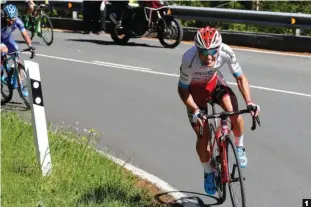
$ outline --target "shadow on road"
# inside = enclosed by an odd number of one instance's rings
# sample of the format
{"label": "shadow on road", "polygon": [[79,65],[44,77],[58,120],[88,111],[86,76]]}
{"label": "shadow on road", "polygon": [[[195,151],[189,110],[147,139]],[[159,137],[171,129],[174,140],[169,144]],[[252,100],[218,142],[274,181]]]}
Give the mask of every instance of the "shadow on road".
{"label": "shadow on road", "polygon": [[[66,39],[66,41],[71,41],[82,42],[86,42],[98,44],[103,45],[118,45],[116,44],[112,41],[99,40],[91,39]],[[148,45],[149,44],[139,43],[130,42],[124,45],[121,46],[132,46],[147,47],[160,48],[164,48],[160,46]]]}
{"label": "shadow on road", "polygon": [[19,102],[12,102],[14,101],[7,103],[3,105],[1,103],[1,109],[5,111],[20,112],[28,111],[28,108],[23,104],[25,103]]}
{"label": "shadow on road", "polygon": [[[221,205],[218,198],[213,196],[209,196],[205,194],[198,193],[187,191],[169,191],[171,192],[166,192],[155,195],[155,200],[156,198],[157,202],[164,204],[165,206],[176,207],[209,207],[214,206]],[[191,196],[183,197],[178,200],[171,201],[167,202],[165,198],[167,196],[172,193],[185,193],[194,195],[195,196]],[[202,200],[202,199],[197,196],[203,196],[207,197],[212,198],[217,201],[215,202],[217,203],[209,204],[205,204]]]}
{"label": "shadow on road", "polygon": [[[21,44],[25,44],[27,43],[23,40],[15,40],[16,43]],[[32,45],[40,45],[42,44],[38,41],[32,41]],[[24,48],[26,46],[22,46],[20,49]]]}
{"label": "shadow on road", "polygon": [[139,194],[128,196],[126,190],[116,186],[110,185],[106,185],[96,188],[92,189],[81,197],[77,202],[76,206],[88,204],[101,204],[105,203],[105,200],[113,201],[114,200],[122,203],[126,203],[135,205],[139,204],[139,206],[146,207],[210,207],[214,205],[218,205],[218,202],[214,204],[205,204],[198,196],[204,196],[212,198],[217,199],[216,197],[209,196],[205,194],[201,194],[192,192],[180,191],[174,193],[185,193],[197,195],[197,196],[191,196],[182,198],[178,200],[173,200],[169,193],[173,193],[175,191],[162,193],[155,195],[155,202],[150,204],[146,204],[140,196]]}

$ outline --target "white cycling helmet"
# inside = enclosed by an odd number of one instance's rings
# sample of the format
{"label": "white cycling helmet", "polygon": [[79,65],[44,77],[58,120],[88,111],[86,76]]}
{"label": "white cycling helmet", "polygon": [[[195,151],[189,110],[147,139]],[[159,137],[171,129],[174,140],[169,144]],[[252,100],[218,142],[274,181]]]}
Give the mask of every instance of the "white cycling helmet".
{"label": "white cycling helmet", "polygon": [[197,48],[202,49],[210,49],[217,48],[221,45],[222,41],[222,39],[221,35],[217,29],[207,26],[204,28],[202,28],[198,30],[195,36],[194,41],[195,44]]}

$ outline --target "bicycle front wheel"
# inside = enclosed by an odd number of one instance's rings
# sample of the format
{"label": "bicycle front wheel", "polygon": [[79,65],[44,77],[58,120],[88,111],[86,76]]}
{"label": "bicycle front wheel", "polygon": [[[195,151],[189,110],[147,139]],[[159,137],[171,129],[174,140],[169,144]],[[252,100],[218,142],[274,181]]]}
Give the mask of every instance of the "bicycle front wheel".
{"label": "bicycle front wheel", "polygon": [[[20,62],[18,65],[19,76],[18,74],[17,78],[18,76],[18,91],[20,96],[24,102],[27,108],[30,109],[31,109],[29,98],[28,89],[28,77],[24,67]],[[28,94],[25,94],[26,93]]]}
{"label": "bicycle front wheel", "polygon": [[10,72],[9,72],[5,66],[3,66],[1,70],[1,105],[3,105],[11,101],[13,94],[13,87],[11,83],[11,77],[12,77]]}
{"label": "bicycle front wheel", "polygon": [[[229,135],[226,140],[228,170],[229,176],[229,181],[228,186],[233,207],[245,207],[246,205],[245,197],[244,180],[240,166],[240,162],[238,158],[237,152],[234,144]],[[238,185],[235,187],[234,183]]]}
{"label": "bicycle front wheel", "polygon": [[[40,34],[45,43],[49,46],[52,44],[53,40],[53,26],[50,19],[46,14],[42,14],[41,16],[40,29]],[[48,31],[45,31],[46,30]],[[48,32],[49,31],[51,32]]]}

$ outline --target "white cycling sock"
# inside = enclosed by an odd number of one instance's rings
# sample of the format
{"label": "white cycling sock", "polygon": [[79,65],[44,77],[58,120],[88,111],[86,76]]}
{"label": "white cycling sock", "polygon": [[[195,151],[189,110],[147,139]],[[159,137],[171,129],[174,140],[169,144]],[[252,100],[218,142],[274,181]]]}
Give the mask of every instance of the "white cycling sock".
{"label": "white cycling sock", "polygon": [[210,166],[210,162],[201,162],[202,165],[205,173],[211,173],[212,171],[212,167]]}
{"label": "white cycling sock", "polygon": [[244,136],[242,134],[240,137],[236,137],[235,141],[235,145],[238,146],[244,147],[243,146],[243,140]]}

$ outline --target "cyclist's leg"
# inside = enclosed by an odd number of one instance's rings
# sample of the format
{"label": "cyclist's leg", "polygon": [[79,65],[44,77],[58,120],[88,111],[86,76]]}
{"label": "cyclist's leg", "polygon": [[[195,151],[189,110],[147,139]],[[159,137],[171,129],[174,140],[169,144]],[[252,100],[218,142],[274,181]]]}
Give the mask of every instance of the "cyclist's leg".
{"label": "cyclist's leg", "polygon": [[15,41],[11,35],[9,38],[2,42],[7,46],[8,50],[8,53],[14,52],[18,50],[19,49],[18,45]]}
{"label": "cyclist's leg", "polygon": [[[15,41],[11,35],[6,43],[7,47],[8,47],[8,51],[9,53],[14,52],[18,50],[19,50],[18,44]],[[27,92],[26,88],[22,88],[22,92],[24,96],[28,96],[28,90]],[[23,80],[22,81],[22,77],[19,70],[19,76],[20,84],[21,84]],[[20,62],[20,56],[18,56],[18,62]]]}
{"label": "cyclist's leg", "polygon": [[3,76],[2,75],[3,66],[3,62],[4,56],[8,53],[8,49],[7,46],[3,43],[1,41],[1,47],[0,45],[1,49],[1,81],[5,81],[5,78],[7,77]]}
{"label": "cyclist's leg", "polygon": [[[203,130],[203,134],[202,138],[199,134],[199,124],[192,123],[191,121],[192,117],[191,112],[187,109],[187,113],[189,120],[189,121],[197,137],[196,146],[196,150],[203,168],[204,172],[204,188],[206,193],[210,195],[214,195],[216,192],[216,186],[214,180],[214,176],[215,176],[210,165],[211,156],[209,143],[210,137],[209,126],[207,122],[205,122]],[[204,109],[202,110],[206,110],[208,109]]]}
{"label": "cyclist's leg", "polygon": [[[13,39],[11,35],[9,38],[4,41],[4,42],[8,49],[8,53],[10,53],[14,52],[18,50],[18,46],[14,39]],[[12,66],[8,66],[9,67],[8,69],[12,68],[10,67]]]}
{"label": "cyclist's leg", "polygon": [[[203,136],[202,138],[199,134],[199,124],[197,123],[192,123],[191,121],[192,117],[191,113],[187,108],[187,113],[189,120],[190,123],[197,137],[196,147],[197,153],[200,159],[200,161],[204,163],[209,161],[210,159],[210,154],[207,150],[209,138],[209,130],[207,122],[205,123],[203,131]],[[207,109],[202,109],[205,110]]]}
{"label": "cyclist's leg", "polygon": [[[235,94],[227,84],[220,73],[217,77],[218,79],[217,85],[214,95],[213,93],[213,97],[217,103],[221,106],[224,111],[235,111],[239,109],[238,106],[238,102],[237,98]],[[240,115],[236,115],[230,117],[233,129],[233,132],[235,136],[235,145],[236,145],[240,161],[241,166],[242,168],[246,167],[247,163],[247,159],[243,142],[244,134],[244,121],[242,116]]]}
{"label": "cyclist's leg", "polygon": [[3,63],[3,58],[6,53],[8,53],[8,49],[6,45],[3,43],[2,42],[0,48],[1,46],[1,67]]}
{"label": "cyclist's leg", "polygon": [[0,48],[1,46],[1,53],[5,53],[4,54],[8,53],[8,49],[6,45],[3,43],[2,42]]}

